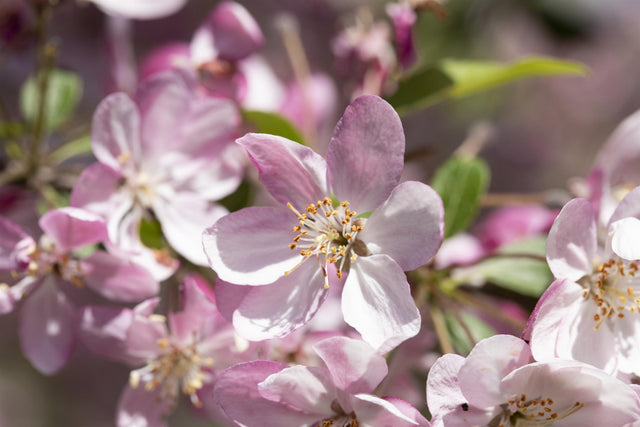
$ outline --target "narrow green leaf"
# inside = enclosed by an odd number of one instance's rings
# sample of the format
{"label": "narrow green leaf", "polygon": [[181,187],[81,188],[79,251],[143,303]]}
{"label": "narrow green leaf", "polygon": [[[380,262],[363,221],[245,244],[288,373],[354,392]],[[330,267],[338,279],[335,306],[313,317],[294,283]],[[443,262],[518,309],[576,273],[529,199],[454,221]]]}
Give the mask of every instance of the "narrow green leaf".
{"label": "narrow green leaf", "polygon": [[448,75],[438,68],[427,68],[418,71],[405,79],[401,80],[395,93],[386,100],[398,111],[405,110],[414,107],[426,106],[435,103],[439,94],[444,95],[447,89],[453,86],[454,82]]}
{"label": "narrow green leaf", "polygon": [[473,269],[471,274],[477,277],[481,277],[485,280],[523,295],[539,298],[552,281],[553,278],[546,262],[527,258],[521,258],[505,257],[503,258],[491,258],[479,264]]}
{"label": "narrow green leaf", "polygon": [[[69,118],[75,109],[82,95],[82,81],[78,75],[72,72],[56,69],[52,69],[49,74],[49,79],[46,94],[46,104],[44,110],[44,127],[49,132],[55,130]],[[31,76],[22,86],[20,96],[20,106],[22,114],[27,121],[32,124],[37,120],[38,110],[38,106],[41,98],[38,88],[39,85],[38,80],[35,76]]]}
{"label": "narrow green leaf", "polygon": [[461,59],[446,59],[428,68],[423,68],[406,78],[400,81],[396,93],[389,97],[388,101],[400,112],[406,112],[413,109],[424,108],[448,99],[458,99],[510,83],[525,78],[537,76],[566,75],[573,75],[584,76],[587,72],[587,67],[580,63],[555,59],[547,57],[528,57],[509,63],[504,63],[493,61],[480,61]]}
{"label": "narrow green leaf", "polygon": [[481,196],[486,193],[488,187],[490,174],[488,167],[483,159],[459,156],[454,156],[437,169],[431,185],[438,193],[443,201],[445,212],[445,238],[450,237],[467,228],[475,217]]}
{"label": "narrow green leaf", "polygon": [[91,140],[90,135],[85,135],[81,137],[67,143],[66,143],[49,154],[49,159],[56,164],[58,164],[70,158],[80,155],[88,154],[92,152]]}
{"label": "narrow green leaf", "polygon": [[510,63],[502,63],[490,61],[477,61],[450,59],[443,60],[440,67],[456,83],[449,89],[449,97],[459,98],[506,84],[524,78],[536,76],[565,75],[586,75],[587,67],[577,62],[563,61],[551,58],[541,57],[529,57]]}
{"label": "narrow green leaf", "polygon": [[140,223],[139,231],[141,242],[147,247],[153,249],[163,249],[165,246],[161,227],[160,223],[156,220],[147,220],[143,218]]}
{"label": "narrow green leaf", "polygon": [[254,110],[246,110],[242,112],[244,121],[247,122],[254,127],[257,132],[281,136],[304,145],[304,141],[300,132],[286,119],[278,114]]}

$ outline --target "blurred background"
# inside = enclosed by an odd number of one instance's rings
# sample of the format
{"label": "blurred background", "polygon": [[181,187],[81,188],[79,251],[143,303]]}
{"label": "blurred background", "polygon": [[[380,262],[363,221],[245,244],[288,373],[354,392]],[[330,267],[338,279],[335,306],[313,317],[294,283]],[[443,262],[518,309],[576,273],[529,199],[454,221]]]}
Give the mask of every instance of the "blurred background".
{"label": "blurred background", "polygon": [[[546,55],[585,63],[589,69],[587,76],[531,78],[460,100],[447,101],[403,116],[411,178],[428,182],[437,166],[458,147],[477,123],[487,123],[491,130],[487,145],[480,154],[491,166],[490,193],[536,193],[551,189],[566,189],[569,178],[586,176],[600,147],[619,122],[640,107],[640,81],[636,75],[640,65],[640,2],[629,0],[449,0],[442,3],[446,16],[422,12],[414,29],[419,58],[416,67],[449,58],[509,61],[531,55]],[[17,335],[17,313],[0,318],[0,427],[112,426],[117,399],[128,378],[128,368],[100,360],[80,347],[67,367],[51,378],[41,377],[22,356]],[[294,17],[311,71],[331,75],[340,95],[330,127],[340,117],[351,96],[336,73],[336,60],[330,47],[337,33],[365,11],[376,19],[388,21],[382,1],[328,0],[237,0],[253,14],[265,35],[266,45],[261,52],[283,83],[295,78],[278,26],[284,13]],[[58,46],[57,66],[77,72],[85,82],[81,103],[73,119],[66,126],[70,133],[86,131],[97,103],[114,87],[109,51],[114,35],[108,31],[108,18],[89,2],[65,0],[54,10],[50,31]],[[0,95],[9,115],[18,115],[19,88],[34,68],[34,19],[26,0],[0,0]],[[168,42],[188,42],[204,17],[217,3],[210,0],[190,0],[182,10],[168,18],[132,22],[130,38],[135,59],[140,62],[152,49]],[[186,407],[173,416],[171,425],[208,425]]]}

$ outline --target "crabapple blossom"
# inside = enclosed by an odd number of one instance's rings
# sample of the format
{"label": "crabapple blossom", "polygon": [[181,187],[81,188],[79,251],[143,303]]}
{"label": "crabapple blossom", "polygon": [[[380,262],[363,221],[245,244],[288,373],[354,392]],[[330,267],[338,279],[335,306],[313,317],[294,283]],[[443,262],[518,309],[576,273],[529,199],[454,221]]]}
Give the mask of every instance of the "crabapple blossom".
{"label": "crabapple blossom", "polygon": [[419,332],[420,318],[403,271],[417,268],[433,257],[443,238],[443,207],[439,196],[427,185],[417,182],[398,183],[403,166],[404,138],[401,121],[389,104],[375,96],[362,96],[351,103],[338,124],[330,143],[326,160],[308,148],[283,138],[269,135],[249,134],[238,140],[258,169],[260,178],[274,198],[287,207],[256,207],[246,208],[223,217],[203,234],[203,244],[211,266],[222,280],[238,285],[251,285],[250,292],[238,286],[238,303],[233,315],[233,323],[240,335],[252,341],[285,335],[309,321],[325,298],[330,286],[346,279],[342,296],[342,311],[345,321],[359,332],[365,341],[382,353]]}
{"label": "crabapple blossom", "polygon": [[36,241],[19,227],[5,218],[0,217],[0,272],[5,273],[9,272],[14,285],[0,284],[0,314],[10,313],[21,304],[19,333],[24,354],[38,370],[45,374],[53,374],[63,367],[71,355],[76,339],[76,304],[82,298],[87,299],[85,293],[79,292],[85,285],[97,294],[113,300],[125,302],[139,301],[157,294],[158,284],[146,270],[127,261],[99,250],[84,258],[77,257],[73,252],[82,247],[104,241],[107,237],[106,225],[99,216],[80,209],[68,207],[50,211],[43,215],[39,222],[44,234]]}
{"label": "crabapple blossom", "polygon": [[625,197],[610,217],[606,241],[598,240],[596,213],[590,203],[584,199],[574,199],[563,208],[553,225],[547,241],[547,260],[556,280],[540,299],[532,315],[525,335],[530,338],[534,357],[540,361],[556,357],[578,360],[591,364],[613,374],[626,375],[640,373],[637,361],[640,357],[640,313],[640,277],[636,277],[640,255],[637,245],[640,234],[635,216],[640,212],[640,188],[636,188]]}
{"label": "crabapple blossom", "polygon": [[598,369],[579,362],[556,359],[536,363],[532,358],[530,348],[523,340],[507,335],[497,335],[480,341],[466,358],[453,354],[447,354],[438,359],[430,371],[427,382],[427,401],[433,426],[459,427],[468,426],[495,426],[510,427],[602,425],[622,426],[640,418],[640,401],[634,390],[630,386]]}
{"label": "crabapple blossom", "polygon": [[429,426],[428,422],[416,409],[402,399],[377,397],[371,393],[387,374],[386,360],[364,342],[343,337],[332,337],[319,342],[313,347],[327,367],[310,367],[299,365],[289,367],[276,362],[258,361],[236,365],[221,373],[214,389],[214,395],[229,418],[244,426],[297,426],[340,427]]}
{"label": "crabapple blossom", "polygon": [[176,69],[186,69],[199,75],[199,81],[209,95],[232,99],[238,102],[247,109],[252,109],[274,111],[280,108],[285,96],[284,88],[264,59],[255,54],[264,43],[264,37],[257,23],[244,6],[232,1],[224,1],[217,5],[206,19],[195,32],[189,44],[175,42],[162,46],[151,52],[143,62],[140,68],[141,76],[146,77],[161,71]]}
{"label": "crabapple blossom", "polygon": [[85,308],[82,315],[81,338],[90,349],[104,357],[141,367],[131,371],[129,384],[121,394],[118,411],[117,424],[123,427],[131,425],[135,420],[153,425],[166,425],[161,419],[173,411],[181,394],[185,395],[196,408],[206,407],[207,412],[216,413],[216,407],[211,398],[212,387],[216,377],[216,370],[223,369],[238,361],[249,360],[254,354],[237,337],[231,325],[218,312],[214,298],[208,289],[208,284],[200,277],[192,275],[185,279],[182,289],[182,310],[164,316],[153,313],[160,299],[150,299],[132,309],[95,306]]}
{"label": "crabapple blossom", "polygon": [[206,265],[206,259],[198,242],[203,229],[214,219],[223,216],[227,210],[214,202],[235,190],[241,179],[242,167],[237,147],[229,145],[239,125],[239,114],[232,102],[220,99],[198,97],[194,91],[193,82],[186,73],[168,72],[150,78],[141,85],[133,99],[122,93],[111,94],[98,107],[93,119],[92,146],[98,162],[88,167],[78,179],[71,196],[71,204],[99,213],[107,220],[111,244],[107,245],[111,251],[127,253],[134,261],[146,266],[159,280],[169,277],[177,267],[177,263],[165,249],[150,249],[141,243],[139,230],[141,222],[157,219],[168,242],[179,253],[193,263]]}

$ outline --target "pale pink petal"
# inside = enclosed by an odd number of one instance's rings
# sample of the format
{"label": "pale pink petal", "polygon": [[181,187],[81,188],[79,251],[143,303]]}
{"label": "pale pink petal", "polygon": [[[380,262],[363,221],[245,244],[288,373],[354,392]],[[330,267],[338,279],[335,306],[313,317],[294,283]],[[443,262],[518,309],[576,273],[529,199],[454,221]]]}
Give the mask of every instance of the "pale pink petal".
{"label": "pale pink petal", "polygon": [[[636,187],[625,196],[620,202],[615,209],[608,222],[609,226],[613,223],[617,221],[626,217],[634,217],[640,220],[640,187]],[[640,118],[640,114],[638,114],[639,119]]]}
{"label": "pale pink petal", "polygon": [[19,226],[8,219],[0,216],[0,271],[20,270],[26,266],[22,264],[29,261],[25,258],[22,261],[18,255],[18,245],[23,241],[35,244],[32,238],[25,233]]}
{"label": "pale pink petal", "polygon": [[82,209],[71,207],[66,207],[49,211],[42,216],[38,224],[46,234],[53,239],[57,250],[61,252],[67,252],[77,248],[101,242],[108,239],[106,223],[103,218],[96,214]]}
{"label": "pale pink petal", "polygon": [[190,275],[185,279],[181,288],[182,304],[182,310],[177,312],[173,312],[168,315],[169,326],[172,334],[178,343],[182,343],[191,342],[195,333],[201,341],[205,323],[211,322],[220,315],[217,310],[215,303],[211,301],[202,288],[209,285],[201,277],[194,275]]}
{"label": "pale pink petal", "polygon": [[283,427],[283,420],[293,426],[307,426],[319,421],[315,415],[303,414],[286,405],[263,398],[259,392],[258,385],[271,375],[281,371],[288,366],[276,362],[264,361],[257,361],[236,365],[222,372],[218,378],[214,390],[214,398],[221,406],[228,417],[242,425],[268,427]]}
{"label": "pale pink petal", "polygon": [[264,38],[260,29],[257,23],[245,7],[238,3],[229,1],[224,1],[217,6],[209,17],[205,25],[212,34],[212,41],[220,59],[234,61],[244,58],[258,50],[264,43]]}
{"label": "pale pink petal", "polygon": [[167,416],[172,413],[173,406],[177,403],[167,399],[162,399],[161,394],[164,388],[160,387],[148,392],[143,385],[136,388],[127,385],[123,391],[118,402],[116,423],[117,427],[167,427]]}
{"label": "pale pink petal", "polygon": [[406,271],[415,269],[427,263],[435,254],[442,242],[444,229],[444,210],[441,199],[435,191],[429,186],[419,182],[411,181],[402,183],[395,188],[383,205],[376,209],[368,219],[362,232],[358,233],[358,238],[365,242],[369,250],[375,254],[382,253],[390,256]]}
{"label": "pale pink petal", "polygon": [[632,388],[615,378],[598,369],[578,362],[561,360],[554,360],[549,362],[541,362],[533,363],[516,370],[502,380],[502,387],[508,395],[521,394],[528,396],[546,396],[553,399],[552,409],[560,413],[573,406],[577,401],[585,405],[554,425],[573,426],[620,426],[638,419],[640,415],[640,401]]}
{"label": "pale pink petal", "polygon": [[343,116],[336,126],[327,154],[327,182],[339,200],[349,200],[354,208],[361,213],[372,211],[389,197],[391,192],[399,182],[404,164],[405,139],[401,121],[394,109],[385,101],[374,95],[364,95],[353,101],[347,108]]}
{"label": "pale pink petal", "polygon": [[28,275],[13,285],[9,287],[0,287],[0,315],[12,312],[23,297],[39,285],[42,280],[41,278]]}
{"label": "pale pink petal", "polygon": [[133,202],[133,199],[130,194],[120,189],[123,179],[122,175],[117,171],[102,163],[96,162],[85,169],[77,180],[72,191],[70,202],[71,206],[83,208],[101,215],[105,218],[111,218],[115,216],[114,212],[123,212],[129,209]]}
{"label": "pale pink petal", "polygon": [[202,234],[202,243],[210,265],[221,279],[237,284],[262,285],[272,283],[283,276],[285,272],[293,268],[302,258],[298,251],[291,250],[288,245],[293,242],[294,233],[291,228],[299,223],[295,214],[284,208],[250,207],[230,214],[222,218]]}
{"label": "pale pink petal", "polygon": [[327,366],[336,387],[350,394],[365,393],[371,393],[386,376],[388,372],[386,361],[383,357],[376,353],[372,347],[363,341],[338,336],[323,340],[314,345],[314,349]]}
{"label": "pale pink petal", "polygon": [[[522,334],[521,338],[525,340],[531,344],[535,360],[540,360],[535,354],[534,345],[531,341],[532,333],[534,326],[536,326],[537,320],[539,315],[549,300],[559,297],[562,292],[562,288],[572,282],[565,279],[557,279],[550,285],[539,299],[527,322],[526,326]],[[544,339],[548,340],[553,339],[555,343],[555,335],[545,335]],[[568,303],[571,300],[567,300]]]}
{"label": "pale pink petal", "polygon": [[136,302],[157,295],[159,288],[158,283],[148,270],[125,259],[115,256],[103,251],[96,251],[82,261],[82,269],[85,276],[84,283],[95,292],[111,300],[123,302]]}
{"label": "pale pink petal", "polygon": [[240,336],[251,341],[255,341],[284,336],[308,322],[313,316],[328,294],[323,285],[324,281],[320,270],[314,260],[309,260],[303,264],[291,274],[283,277],[272,284],[252,288],[250,292],[246,295],[233,315],[233,325]]}
{"label": "pale pink petal", "polygon": [[190,66],[190,56],[189,45],[186,43],[180,43],[174,42],[162,46],[153,50],[145,56],[139,68],[140,78],[146,78],[161,71],[167,71],[176,68],[186,68]]}
{"label": "pale pink petal", "polygon": [[483,425],[491,419],[485,412],[476,408],[469,404],[467,398],[461,393],[458,374],[466,359],[456,354],[446,354],[438,358],[429,371],[426,388],[427,404],[432,417],[431,421],[433,426],[442,427],[448,426],[460,427],[474,425]]}
{"label": "pale pink petal", "polygon": [[186,4],[187,0],[90,0],[104,12],[111,15],[134,19],[155,19],[170,15],[176,12]]}
{"label": "pale pink petal", "polygon": [[464,396],[476,406],[481,408],[490,407],[504,403],[505,397],[500,387],[500,381],[510,372],[531,362],[531,352],[528,345],[521,339],[508,335],[497,335],[481,341],[474,347],[458,373],[460,388]]}
{"label": "pale pink petal", "polygon": [[153,298],[138,305],[134,310],[134,319],[130,327],[127,332],[126,345],[128,355],[132,357],[147,359],[152,359],[162,352],[158,340],[165,339],[170,335],[166,323],[166,319],[162,316],[152,314],[148,312],[158,304],[159,298]]}
{"label": "pale pink petal", "polygon": [[322,419],[334,412],[331,407],[333,401],[336,397],[336,390],[329,374],[325,369],[314,367],[308,367],[299,365],[284,369],[277,373],[271,375],[257,385],[260,395],[266,399],[288,405],[303,412],[318,415],[318,419]]}
{"label": "pale pink petal", "polygon": [[207,265],[207,258],[202,246],[202,234],[208,226],[228,213],[227,209],[217,204],[201,199],[195,194],[187,192],[179,192],[170,199],[156,199],[154,206],[154,211],[161,223],[163,234],[173,248],[188,260],[197,265]]}
{"label": "pale pink petal", "polygon": [[79,338],[84,345],[97,355],[116,361],[130,363],[135,362],[140,363],[144,362],[144,359],[133,358],[128,355],[126,343],[127,336],[127,332],[134,319],[134,314],[132,310],[124,308],[95,306],[83,308],[80,322],[79,333]]}
{"label": "pale pink petal", "polygon": [[283,85],[277,77],[272,69],[265,59],[258,55],[253,55],[237,63],[240,72],[244,78],[245,90],[239,100],[244,108],[251,110],[271,111],[276,112],[283,104],[285,96],[285,90]]}
{"label": "pale pink petal", "polygon": [[50,276],[27,298],[21,311],[19,331],[23,353],[31,362],[37,370],[46,375],[54,374],[66,364],[72,353],[76,339],[76,310],[64,293],[60,291],[54,277]]}
{"label": "pale pink petal", "polygon": [[329,196],[325,180],[326,164],[322,157],[309,148],[279,136],[249,133],[236,141],[244,147],[258,170],[260,179],[272,196],[282,204],[290,203],[302,213],[307,205]]}
{"label": "pale pink petal", "polygon": [[345,321],[359,332],[364,340],[382,354],[387,352],[405,340],[417,334],[420,329],[420,314],[411,295],[410,288],[405,275],[400,266],[387,255],[374,255],[366,257],[359,257],[352,265],[344,287],[342,298],[342,309]]}
{"label": "pale pink petal", "polygon": [[421,427],[430,427],[431,425],[423,415],[413,406],[408,402],[402,399],[394,397],[384,397],[384,399],[394,405],[402,414],[410,419],[414,422]]}
{"label": "pale pink petal", "polygon": [[627,217],[614,222],[609,226],[609,230],[611,239],[611,247],[614,253],[621,258],[628,260],[635,260],[640,259],[640,220],[633,217]]}
{"label": "pale pink petal", "polygon": [[550,269],[556,278],[565,278],[575,281],[592,271],[592,264],[596,251],[597,240],[595,214],[590,203],[584,199],[574,199],[565,205],[556,219],[550,231],[547,241],[546,254]]}
{"label": "pale pink petal", "polygon": [[99,161],[115,170],[120,171],[130,169],[136,162],[140,161],[140,116],[138,108],[134,102],[125,93],[115,93],[107,97],[99,104],[93,117],[91,140],[94,154]]}
{"label": "pale pink petal", "polygon": [[189,112],[191,99],[194,95],[190,88],[191,83],[184,73],[176,71],[168,71],[154,75],[140,84],[135,96],[135,100],[140,112],[140,125],[141,139],[144,156],[143,162],[147,165],[157,157],[163,155],[177,142],[181,129],[183,117]]}
{"label": "pale pink petal", "polygon": [[365,426],[388,427],[398,427],[417,426],[419,424],[401,411],[391,402],[373,395],[363,393],[355,395],[351,399],[351,403],[359,425]]}
{"label": "pale pink petal", "polygon": [[214,290],[216,300],[218,304],[218,309],[223,317],[231,323],[233,319],[233,313],[240,305],[243,299],[250,293],[253,288],[248,286],[239,286],[224,281],[218,278],[215,283]]}

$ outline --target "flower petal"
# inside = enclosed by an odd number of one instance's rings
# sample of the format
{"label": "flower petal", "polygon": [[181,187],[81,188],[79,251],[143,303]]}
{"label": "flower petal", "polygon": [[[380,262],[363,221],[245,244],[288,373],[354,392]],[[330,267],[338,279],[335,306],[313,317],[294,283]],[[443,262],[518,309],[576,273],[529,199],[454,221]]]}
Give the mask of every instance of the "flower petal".
{"label": "flower petal", "polygon": [[139,0],[133,1],[111,0],[90,0],[106,13],[111,15],[120,16],[133,19],[157,19],[174,13],[178,10],[183,7],[187,0]]}
{"label": "flower petal", "polygon": [[358,422],[365,426],[395,427],[416,426],[420,424],[406,415],[401,411],[391,402],[376,396],[362,393],[356,395],[351,399],[353,408]]}
{"label": "flower petal", "polygon": [[556,278],[565,278],[576,281],[586,274],[591,272],[597,244],[595,214],[590,203],[584,199],[574,199],[565,205],[551,227],[546,246],[546,256],[551,270]]}
{"label": "flower petal", "polygon": [[154,211],[161,223],[163,234],[174,249],[194,264],[207,266],[208,262],[202,244],[202,235],[204,231],[211,223],[216,221],[228,213],[227,209],[220,205],[199,198],[197,194],[184,191],[177,193],[170,199],[158,198],[154,204]]}
{"label": "flower petal", "polygon": [[62,252],[67,252],[74,249],[100,242],[108,239],[106,223],[101,216],[82,209],[71,207],[65,207],[49,211],[41,217],[39,224],[43,231],[54,240],[58,250]]}
{"label": "flower petal", "polygon": [[258,24],[245,7],[236,2],[226,1],[219,4],[214,10],[205,24],[205,28],[211,31],[211,36],[214,47],[218,54],[218,58],[230,61],[236,61],[245,58],[259,49],[264,43],[264,38]]}
{"label": "flower petal", "polygon": [[313,415],[303,414],[286,405],[263,398],[259,392],[258,385],[271,375],[281,371],[289,366],[275,362],[265,361],[257,361],[235,365],[222,372],[218,377],[214,390],[214,398],[221,406],[228,417],[241,425],[268,427],[282,427],[284,419],[288,425],[296,426],[312,425],[319,420]]}
{"label": "flower petal", "polygon": [[66,364],[72,353],[75,343],[75,319],[76,315],[75,309],[64,293],[59,290],[54,276],[49,276],[27,299],[22,307],[19,330],[22,350],[25,355],[31,362],[37,370],[46,375],[54,374]]}
{"label": "flower petal", "polygon": [[371,393],[386,376],[388,372],[386,361],[383,357],[376,353],[372,347],[363,341],[338,336],[323,340],[314,345],[314,349],[326,365],[333,379],[333,383],[340,389],[350,394],[365,393]]}
{"label": "flower petal", "polygon": [[148,270],[127,260],[102,251],[96,251],[82,261],[82,269],[85,276],[84,281],[90,289],[109,299],[122,302],[136,302],[157,295],[159,288],[158,283]]}
{"label": "flower petal", "polygon": [[[619,203],[612,214],[608,224],[610,228],[612,223],[627,217],[634,217],[640,220],[640,187],[636,187],[625,196]],[[640,114],[637,115],[640,119]]]}
{"label": "flower petal", "polygon": [[298,223],[295,214],[286,209],[265,207],[249,207],[223,217],[202,234],[202,243],[210,265],[223,280],[236,284],[261,285],[272,283],[283,276],[285,272],[293,268],[302,258],[298,251],[292,251],[289,247],[294,235],[291,228]]}
{"label": "flower petal", "polygon": [[325,179],[326,171],[326,162],[322,157],[309,148],[279,136],[249,133],[236,141],[243,146],[258,170],[260,180],[275,199],[283,204],[289,203],[302,212],[307,205],[330,195],[328,191]]}
{"label": "flower petal", "polygon": [[132,323],[134,318],[134,314],[132,310],[126,308],[95,306],[84,307],[82,312],[79,331],[79,337],[83,344],[93,352],[101,357],[116,361],[129,363],[133,362],[144,363],[143,359],[132,358],[128,356],[126,345],[127,332]]}
{"label": "flower petal", "polygon": [[72,191],[70,202],[71,206],[80,207],[99,214],[106,218],[112,218],[114,212],[124,212],[129,209],[133,202],[132,197],[127,193],[120,190],[122,176],[119,172],[100,162],[96,162],[85,169],[77,180]]}
{"label": "flower petal", "polygon": [[123,391],[118,402],[116,423],[117,427],[130,427],[134,426],[149,427],[167,427],[166,417],[171,413],[176,402],[166,398],[162,398],[163,387],[158,387],[150,391],[146,390],[144,386],[140,386],[136,388],[127,385]]}
{"label": "flower petal", "polygon": [[427,263],[435,254],[442,242],[444,227],[444,210],[442,201],[436,192],[429,186],[419,182],[403,182],[397,186],[383,205],[376,209],[367,221],[363,231],[359,233],[358,238],[362,239],[372,253],[383,253],[388,255],[396,261],[404,271],[412,270]]}
{"label": "flower petal", "polygon": [[6,218],[0,216],[0,271],[20,270],[24,268],[23,263],[28,262],[27,258],[21,260],[20,258],[18,245],[23,241],[27,246],[31,246],[35,248],[35,243],[32,238],[25,233],[18,225]]}
{"label": "flower petal", "polygon": [[240,336],[248,340],[255,341],[284,336],[305,324],[310,320],[326,297],[327,293],[323,286],[323,280],[321,271],[313,259],[303,264],[293,272],[271,284],[252,288],[250,292],[246,295],[233,315],[233,325]]}
{"label": "flower petal", "polygon": [[614,233],[611,235],[611,247],[614,253],[620,257],[627,260],[636,260],[640,259],[640,246],[638,245],[640,234],[640,220],[633,217],[627,217],[614,222],[609,227],[610,233]]}
{"label": "flower petal", "polygon": [[521,339],[508,335],[496,335],[481,341],[475,346],[458,372],[458,376],[461,392],[473,405],[479,408],[489,408],[504,403],[505,397],[500,387],[500,383],[504,377],[512,371],[531,362],[531,352],[529,346]]}
{"label": "flower petal", "polygon": [[399,182],[404,164],[405,139],[401,121],[394,109],[385,101],[374,95],[360,96],[350,104],[335,129],[327,154],[327,180],[332,190],[339,200],[349,200],[354,208],[361,213],[372,211],[386,199]]}
{"label": "flower petal", "polygon": [[266,399],[288,405],[303,412],[311,414],[317,414],[319,419],[325,418],[334,412],[331,407],[333,401],[336,397],[336,390],[329,374],[325,369],[298,365],[284,369],[268,377],[258,385],[259,394]]}
{"label": "flower petal", "polygon": [[91,138],[94,155],[102,163],[118,171],[128,168],[140,160],[141,151],[140,140],[140,116],[138,108],[128,95],[121,93],[115,93],[107,97],[99,104],[93,117]]}
{"label": "flower petal", "polygon": [[342,297],[342,309],[345,321],[359,332],[364,340],[380,353],[385,353],[407,339],[414,336],[419,332],[421,321],[419,312],[411,295],[410,288],[405,275],[400,266],[387,255],[373,255],[366,257],[360,257],[353,263],[345,284]]}

